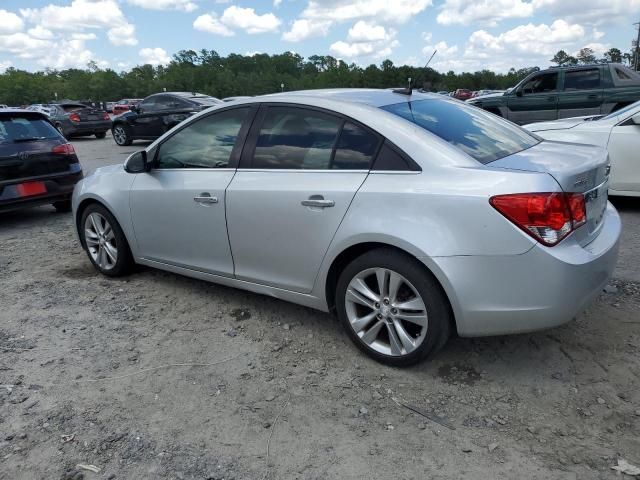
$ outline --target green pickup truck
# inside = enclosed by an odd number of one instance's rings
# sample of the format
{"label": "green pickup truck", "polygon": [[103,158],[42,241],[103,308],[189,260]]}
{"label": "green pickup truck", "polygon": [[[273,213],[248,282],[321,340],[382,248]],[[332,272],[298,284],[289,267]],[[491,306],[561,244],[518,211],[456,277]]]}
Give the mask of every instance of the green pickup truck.
{"label": "green pickup truck", "polygon": [[488,95],[471,99],[466,102],[484,109],[519,124],[539,122],[571,117],[607,114],[640,100],[640,74],[621,64],[610,63],[606,64],[585,65],[566,67],[556,67],[532,73],[514,87],[503,94]]}

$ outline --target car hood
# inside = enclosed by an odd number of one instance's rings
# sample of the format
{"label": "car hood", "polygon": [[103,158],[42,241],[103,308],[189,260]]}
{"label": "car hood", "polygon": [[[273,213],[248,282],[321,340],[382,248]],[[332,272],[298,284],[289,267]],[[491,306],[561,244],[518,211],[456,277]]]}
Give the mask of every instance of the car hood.
{"label": "car hood", "polygon": [[564,130],[573,128],[585,122],[586,119],[592,118],[595,116],[591,115],[590,116],[586,116],[567,118],[553,121],[545,122],[541,122],[524,125],[524,128],[534,132],[538,131],[551,130]]}
{"label": "car hood", "polygon": [[116,164],[114,165],[110,165],[97,168],[92,174],[93,175],[106,175],[120,172],[124,171],[124,164]]}

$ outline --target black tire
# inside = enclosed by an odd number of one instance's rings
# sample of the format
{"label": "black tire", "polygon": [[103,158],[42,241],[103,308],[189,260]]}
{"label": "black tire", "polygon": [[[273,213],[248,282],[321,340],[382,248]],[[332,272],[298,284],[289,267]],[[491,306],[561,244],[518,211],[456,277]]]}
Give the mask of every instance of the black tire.
{"label": "black tire", "polygon": [[59,201],[52,204],[56,211],[60,213],[66,213],[71,211],[72,207],[71,200],[62,200],[64,201]]}
{"label": "black tire", "polygon": [[106,131],[104,132],[99,132],[95,133],[95,137],[98,139],[104,139],[106,136]]}
{"label": "black tire", "polygon": [[[133,258],[126,238],[119,224],[115,218],[106,208],[99,204],[94,203],[83,209],[80,219],[79,229],[82,245],[86,252],[91,262],[98,271],[104,275],[112,277],[117,277],[126,275],[131,272],[134,266]],[[106,219],[109,223],[113,231],[115,246],[118,252],[116,261],[112,268],[103,268],[95,261],[91,254],[87,245],[85,223],[90,214],[97,213]]]}
{"label": "black tire", "polygon": [[130,129],[128,126],[122,123],[118,123],[112,126],[112,134],[115,141],[117,145],[122,146],[130,146],[133,140]]}
{"label": "black tire", "polygon": [[[445,345],[451,333],[452,315],[448,300],[439,283],[427,269],[417,260],[405,253],[389,248],[380,248],[368,252],[355,259],[347,265],[340,275],[336,290],[336,309],[338,318],[351,340],[364,352],[375,360],[388,365],[398,367],[411,365],[421,361],[441,348]],[[347,313],[345,302],[346,293],[350,282],[359,273],[372,268],[383,268],[391,270],[405,277],[416,289],[423,301],[428,317],[428,323],[425,337],[417,348],[411,352],[398,356],[386,355],[375,350],[361,340],[350,324]]]}

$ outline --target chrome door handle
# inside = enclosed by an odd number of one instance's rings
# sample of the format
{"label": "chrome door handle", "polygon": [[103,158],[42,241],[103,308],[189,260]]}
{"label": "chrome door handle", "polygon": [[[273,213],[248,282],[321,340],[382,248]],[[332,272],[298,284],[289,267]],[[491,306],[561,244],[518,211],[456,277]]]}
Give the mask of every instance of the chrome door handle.
{"label": "chrome door handle", "polygon": [[201,193],[200,195],[193,198],[193,199],[196,203],[205,204],[214,204],[218,203],[218,199],[217,197],[213,197],[209,194],[205,192],[206,193]]}
{"label": "chrome door handle", "polygon": [[325,208],[335,206],[335,202],[333,200],[315,199],[309,199],[308,200],[304,200],[300,203],[304,206],[311,207]]}

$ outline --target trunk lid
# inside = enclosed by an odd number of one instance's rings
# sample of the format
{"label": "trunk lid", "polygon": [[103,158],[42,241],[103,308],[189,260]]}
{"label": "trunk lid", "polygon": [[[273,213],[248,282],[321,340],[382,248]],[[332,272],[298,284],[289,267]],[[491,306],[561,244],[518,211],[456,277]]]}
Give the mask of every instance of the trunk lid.
{"label": "trunk lid", "polygon": [[545,122],[532,123],[524,126],[527,130],[534,132],[552,130],[565,130],[573,128],[587,121],[591,121],[592,119],[600,117],[600,115],[595,116],[593,115],[589,115],[591,116],[575,117]]}
{"label": "trunk lid", "polygon": [[66,114],[76,113],[79,117],[81,121],[96,121],[103,120],[104,111],[83,105],[77,104],[72,105],[63,105],[62,107]]}
{"label": "trunk lid", "polygon": [[62,155],[53,153],[52,148],[57,145],[64,143],[57,140],[51,141],[43,141],[15,144],[0,144],[0,183],[40,176],[68,172],[72,163],[77,163],[77,157],[74,155]]}
{"label": "trunk lid", "polygon": [[575,192],[584,194],[587,218],[587,223],[576,230],[574,234],[581,245],[586,245],[596,237],[599,232],[607,203],[610,164],[607,151],[600,147],[570,143],[549,141],[544,141],[531,148],[503,158],[486,165],[495,168],[546,173],[552,176],[564,192],[571,193]]}

